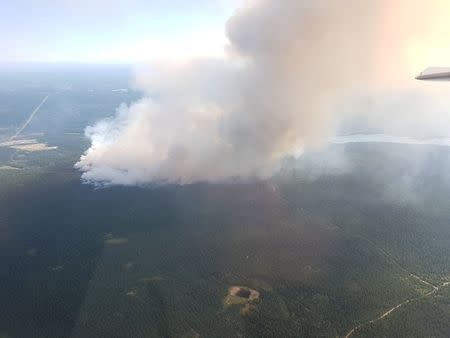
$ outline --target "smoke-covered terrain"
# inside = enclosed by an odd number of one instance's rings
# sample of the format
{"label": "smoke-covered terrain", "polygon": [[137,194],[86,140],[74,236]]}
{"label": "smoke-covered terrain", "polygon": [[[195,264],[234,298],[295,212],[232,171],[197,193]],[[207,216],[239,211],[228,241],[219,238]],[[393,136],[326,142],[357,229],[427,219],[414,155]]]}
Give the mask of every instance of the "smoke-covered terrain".
{"label": "smoke-covered terrain", "polygon": [[441,25],[442,0],[410,3],[402,0],[369,2],[352,0],[338,1],[259,0],[250,2],[229,19],[226,28],[229,44],[225,58],[188,60],[174,64],[161,63],[137,71],[135,83],[144,93],[143,99],[118,108],[115,116],[100,121],[85,129],[92,144],[75,166],[81,170],[85,181],[97,184],[190,183],[202,181],[217,182],[239,179],[267,178],[277,170],[283,158],[321,144],[338,129],[348,132],[378,129],[404,136],[424,136],[448,134],[449,119],[447,114],[450,100],[442,89],[415,83],[416,59],[410,55],[413,48],[431,49],[447,41]]}
{"label": "smoke-covered terrain", "polygon": [[140,67],[88,65],[0,65],[0,313],[0,337],[105,337],[450,337],[450,108],[449,83],[421,83],[413,78],[429,62],[449,61],[446,1],[253,0],[229,18],[226,28],[228,40],[224,57],[154,63]]}
{"label": "smoke-covered terrain", "polygon": [[[0,335],[7,337],[176,337],[346,336],[353,328],[352,336],[449,337],[448,283],[450,279],[449,192],[450,149],[446,143],[376,135],[335,137],[334,144],[305,151],[300,158],[286,157],[270,179],[247,182],[200,183],[187,185],[170,184],[134,187],[114,186],[100,189],[80,182],[80,172],[72,167],[89,144],[83,134],[84,125],[111,115],[120,102],[134,102],[141,94],[126,87],[123,81],[132,75],[121,69],[81,68],[95,76],[96,82],[81,80],[68,67],[62,74],[60,69],[41,71],[39,79],[28,73],[14,76],[16,87],[2,91],[0,127],[2,142],[14,135],[45,96],[50,96],[18,138],[47,144],[52,149],[32,152],[5,146],[0,146],[0,303]],[[226,298],[232,286],[246,287],[258,292],[259,298],[252,301],[242,298]],[[381,319],[374,320],[399,305],[404,304]]]}

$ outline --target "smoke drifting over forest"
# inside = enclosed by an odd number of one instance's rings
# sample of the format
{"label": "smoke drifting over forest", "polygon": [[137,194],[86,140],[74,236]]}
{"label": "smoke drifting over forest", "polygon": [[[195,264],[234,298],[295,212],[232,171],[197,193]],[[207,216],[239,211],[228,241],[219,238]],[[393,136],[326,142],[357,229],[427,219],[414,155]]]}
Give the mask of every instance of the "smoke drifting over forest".
{"label": "smoke drifting over forest", "polygon": [[[91,140],[91,145],[76,165],[83,173],[83,179],[89,182],[104,184],[138,184],[154,182],[192,183],[198,181],[216,182],[236,178],[242,179],[266,177],[272,174],[284,157],[325,142],[347,112],[346,106],[370,110],[361,102],[361,98],[379,93],[379,99],[383,101],[388,93],[395,104],[384,106],[383,116],[396,113],[407,114],[402,108],[411,106],[408,102],[419,91],[427,91],[423,84],[415,84],[413,78],[422,66],[423,60],[433,62],[439,59],[426,56],[425,49],[438,46],[448,31],[441,26],[441,13],[449,6],[443,0],[412,2],[407,1],[307,0],[252,0],[229,19],[226,29],[228,40],[226,57],[191,60],[176,64],[153,64],[150,71],[140,71],[136,76],[136,84],[147,94],[140,101],[119,107],[116,116],[86,128],[86,134]],[[392,99],[396,92],[402,93],[401,100]]]}

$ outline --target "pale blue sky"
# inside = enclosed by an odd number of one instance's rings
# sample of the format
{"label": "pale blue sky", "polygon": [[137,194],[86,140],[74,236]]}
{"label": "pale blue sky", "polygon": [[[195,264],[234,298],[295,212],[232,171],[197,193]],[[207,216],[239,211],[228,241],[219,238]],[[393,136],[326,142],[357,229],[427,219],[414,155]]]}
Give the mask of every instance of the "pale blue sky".
{"label": "pale blue sky", "polygon": [[215,55],[219,53],[224,40],[224,23],[242,0],[84,0],[6,0],[0,2],[0,41],[2,48],[0,55],[0,62],[105,62],[109,63],[124,62],[141,62],[151,59],[156,59],[177,54],[180,58],[184,55]]}

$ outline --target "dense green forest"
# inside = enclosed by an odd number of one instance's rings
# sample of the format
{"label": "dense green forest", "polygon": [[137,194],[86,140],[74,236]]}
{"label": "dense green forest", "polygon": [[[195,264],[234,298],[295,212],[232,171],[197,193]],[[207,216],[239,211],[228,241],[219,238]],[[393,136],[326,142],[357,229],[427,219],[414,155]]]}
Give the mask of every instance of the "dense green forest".
{"label": "dense green forest", "polygon": [[[298,159],[288,159],[271,179],[242,183],[176,185],[129,187],[96,187],[84,184],[73,165],[88,145],[83,135],[84,126],[113,113],[119,103],[132,101],[140,94],[133,92],[111,92],[115,87],[121,88],[123,74],[114,76],[118,86],[111,87],[109,77],[103,82],[95,78],[88,89],[76,78],[70,87],[59,77],[43,78],[42,84],[24,87],[21,78],[9,81],[18,85],[7,89],[0,87],[0,142],[8,139],[45,94],[52,93],[23,136],[58,148],[39,152],[27,152],[3,146],[0,150],[0,337],[346,337],[450,337],[450,253],[450,177],[450,147],[369,143],[330,145],[325,149],[307,152]],[[257,300],[239,299],[231,305],[224,302],[232,286],[251,288],[260,294]],[[11,110],[24,113],[11,116]]]}
{"label": "dense green forest", "polygon": [[[390,168],[382,178],[385,182],[371,180],[371,162],[384,161],[397,150],[392,147],[355,145],[345,148],[345,154],[360,167],[345,174],[308,177],[301,166],[284,169],[272,180],[245,184],[229,184],[126,188],[116,187],[97,189],[80,183],[78,173],[69,166],[77,155],[67,150],[61,161],[48,161],[48,167],[43,165],[52,153],[34,153],[22,158],[21,170],[2,170],[1,200],[2,248],[2,304],[0,326],[12,337],[30,335],[41,337],[74,335],[107,337],[142,336],[344,336],[353,328],[365,323],[354,336],[435,336],[448,336],[448,294],[445,288],[426,296],[436,286],[449,280],[449,214],[426,205],[444,203],[430,186],[437,185],[441,191],[446,190],[444,172],[432,176],[419,172],[414,181],[415,199],[384,196],[387,186],[395,183],[395,176],[408,174],[402,166]],[[223,303],[228,287],[240,284],[258,290],[262,296],[244,316],[240,306],[225,307]],[[415,299],[372,325],[368,322],[408,299]],[[412,156],[422,149],[397,149]],[[446,149],[437,149],[434,156],[445,156]]]}

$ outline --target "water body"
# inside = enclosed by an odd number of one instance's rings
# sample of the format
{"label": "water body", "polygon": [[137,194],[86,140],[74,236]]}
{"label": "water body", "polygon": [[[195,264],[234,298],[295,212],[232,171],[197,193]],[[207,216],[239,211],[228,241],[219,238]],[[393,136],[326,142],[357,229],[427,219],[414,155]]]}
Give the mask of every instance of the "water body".
{"label": "water body", "polygon": [[338,136],[330,138],[329,143],[336,144],[359,143],[390,143],[401,144],[424,145],[430,145],[443,146],[450,147],[450,138],[440,138],[420,139],[411,137],[401,136],[395,136],[383,134],[356,134],[352,135]]}

